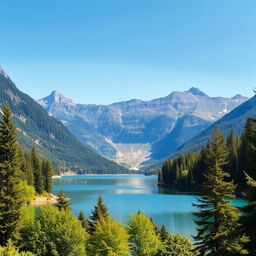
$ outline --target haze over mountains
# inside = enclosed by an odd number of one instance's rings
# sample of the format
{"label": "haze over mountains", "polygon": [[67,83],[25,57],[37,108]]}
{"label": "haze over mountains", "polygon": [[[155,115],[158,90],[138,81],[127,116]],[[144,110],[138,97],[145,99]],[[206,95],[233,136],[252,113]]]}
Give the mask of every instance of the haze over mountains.
{"label": "haze over mountains", "polygon": [[138,168],[145,164],[150,164],[166,157],[177,150],[181,145],[210,126],[225,115],[248,99],[247,97],[237,95],[231,98],[215,97],[211,97],[193,86],[192,88],[184,92],[173,92],[166,97],[159,98],[148,101],[144,101],[135,99],[128,101],[115,103],[108,105],[77,104],[57,91],[53,91],[50,95],[37,101],[39,102],[50,114],[59,120],[81,141],[95,151],[103,155],[127,166],[131,168]]}

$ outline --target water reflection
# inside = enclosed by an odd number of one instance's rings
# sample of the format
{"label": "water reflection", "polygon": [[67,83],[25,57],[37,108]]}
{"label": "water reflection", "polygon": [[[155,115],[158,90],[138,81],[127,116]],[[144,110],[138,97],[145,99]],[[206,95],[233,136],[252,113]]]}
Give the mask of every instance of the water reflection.
{"label": "water reflection", "polygon": [[160,189],[156,186],[157,180],[157,176],[148,176],[138,175],[134,176],[130,175],[118,176],[108,175],[110,176],[101,175],[103,176],[72,176],[54,180],[54,193],[57,193],[60,189],[64,189],[68,197],[71,197],[71,205],[74,212],[76,215],[82,208],[88,216],[96,203],[98,195],[102,195],[106,204],[109,208],[112,216],[120,221],[126,221],[129,217],[130,213],[134,213],[141,209],[147,216],[152,216],[155,222],[159,225],[165,224],[170,232],[176,233],[178,232],[188,237],[195,233],[195,227],[192,213],[193,209],[192,204],[196,202],[196,197],[192,195],[182,195],[170,194],[170,191],[164,189]]}

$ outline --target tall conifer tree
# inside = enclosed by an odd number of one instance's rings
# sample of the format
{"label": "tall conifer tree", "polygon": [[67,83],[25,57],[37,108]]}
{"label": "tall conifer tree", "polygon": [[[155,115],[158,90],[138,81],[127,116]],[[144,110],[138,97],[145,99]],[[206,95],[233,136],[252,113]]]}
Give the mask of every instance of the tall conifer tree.
{"label": "tall conifer tree", "polygon": [[57,196],[58,196],[57,203],[56,205],[59,210],[66,210],[70,209],[69,200],[66,196],[63,190],[60,190]]}
{"label": "tall conifer tree", "polygon": [[36,193],[40,194],[43,193],[43,179],[41,166],[39,157],[34,146],[33,147],[31,153],[31,163],[33,171],[34,179],[34,188],[35,186]]}
{"label": "tall conifer tree", "polygon": [[52,191],[52,182],[53,168],[49,160],[43,160],[42,163],[42,171],[44,183],[44,190],[48,192],[49,193],[53,192]]}
{"label": "tall conifer tree", "polygon": [[0,123],[0,245],[5,245],[10,238],[15,241],[18,237],[19,226],[19,222],[21,214],[21,208],[23,204],[23,196],[19,188],[20,178],[20,174],[18,158],[18,145],[16,137],[16,129],[12,121],[11,116],[11,111],[8,105],[4,105],[3,110],[3,117]]}
{"label": "tall conifer tree", "polygon": [[100,195],[97,202],[97,203],[93,211],[92,210],[92,214],[89,218],[89,229],[88,231],[91,235],[95,230],[95,225],[98,220],[100,220],[100,218],[105,218],[109,216],[108,208],[104,205],[103,200],[103,199]]}
{"label": "tall conifer tree", "polygon": [[84,212],[82,210],[79,212],[78,219],[81,223],[82,226],[85,230],[86,232],[88,229],[88,221],[86,217],[85,216]]}
{"label": "tall conifer tree", "polygon": [[201,256],[207,255],[210,256],[217,256],[232,255],[236,255],[236,252],[241,249],[232,235],[237,225],[239,214],[234,206],[231,205],[227,198],[234,198],[235,185],[231,181],[227,181],[229,174],[223,170],[223,167],[227,165],[227,159],[228,153],[226,144],[222,135],[218,127],[215,127],[212,134],[212,140],[206,153],[206,158],[207,168],[205,175],[203,186],[203,196],[198,200],[199,204],[195,205],[200,211],[194,214],[200,219],[195,222],[199,226],[197,235],[194,237],[196,244]]}
{"label": "tall conifer tree", "polygon": [[240,221],[241,223],[242,231],[241,233],[246,235],[247,238],[244,244],[244,248],[248,251],[248,256],[252,256],[256,255],[256,180],[255,180],[248,175],[246,174],[245,173],[247,182],[249,189],[246,194],[245,198],[248,202],[248,204],[242,208],[242,212],[244,213],[241,217]]}
{"label": "tall conifer tree", "polygon": [[32,169],[31,164],[30,162],[25,159],[24,153],[21,147],[19,145],[18,150],[18,154],[20,169],[22,174],[21,178],[27,182],[27,184],[33,186],[34,184],[34,178]]}

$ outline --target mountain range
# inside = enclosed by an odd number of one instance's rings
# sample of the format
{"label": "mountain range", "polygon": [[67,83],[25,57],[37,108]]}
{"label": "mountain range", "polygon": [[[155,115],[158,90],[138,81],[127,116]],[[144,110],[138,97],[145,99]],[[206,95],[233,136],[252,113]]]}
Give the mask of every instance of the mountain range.
{"label": "mountain range", "polygon": [[115,103],[109,105],[77,104],[57,91],[54,91],[48,96],[39,100],[38,103],[52,116],[61,121],[63,125],[67,127],[81,142],[92,150],[118,162],[132,169],[140,168],[144,165],[150,165],[176,152],[183,144],[191,139],[199,133],[204,131],[217,121],[244,102],[249,98],[239,95],[230,98],[216,97],[210,97],[199,89],[192,87],[188,91],[182,92],[173,92],[168,96],[147,101],[135,99],[127,101]]}
{"label": "mountain range", "polygon": [[226,138],[231,130],[234,130],[235,134],[239,136],[243,132],[246,122],[249,117],[256,119],[256,95],[247,101],[240,105],[229,113],[224,116],[209,127],[186,142],[177,149],[177,153],[192,151],[196,151],[206,144],[210,137],[211,132],[215,125],[219,127],[225,136]]}
{"label": "mountain range", "polygon": [[23,148],[29,150],[35,145],[40,154],[52,160],[55,164],[64,169],[82,170],[87,172],[108,173],[122,173],[127,172],[125,168],[99,155],[87,147],[81,142],[59,121],[54,118],[49,116],[47,112],[35,101],[30,97],[19,90],[0,66],[0,115],[1,113],[1,108],[3,103],[8,103],[10,106],[13,113],[13,119],[16,125],[19,140]]}

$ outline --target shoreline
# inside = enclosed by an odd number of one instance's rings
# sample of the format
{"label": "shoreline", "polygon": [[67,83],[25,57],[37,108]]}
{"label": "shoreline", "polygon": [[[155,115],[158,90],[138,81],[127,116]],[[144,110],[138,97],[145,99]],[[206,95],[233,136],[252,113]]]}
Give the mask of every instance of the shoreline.
{"label": "shoreline", "polygon": [[58,197],[52,194],[51,193],[51,197],[44,196],[40,195],[36,196],[29,204],[29,205],[38,206],[50,203],[50,204],[54,204],[58,202],[57,201]]}
{"label": "shoreline", "polygon": [[[63,177],[81,176],[145,176],[145,174],[137,174],[131,173],[133,174],[71,174],[73,175],[68,174],[58,175],[52,176],[53,179],[57,179]],[[154,175],[149,175],[152,176],[156,176]]]}

